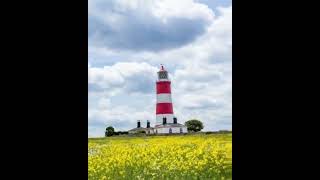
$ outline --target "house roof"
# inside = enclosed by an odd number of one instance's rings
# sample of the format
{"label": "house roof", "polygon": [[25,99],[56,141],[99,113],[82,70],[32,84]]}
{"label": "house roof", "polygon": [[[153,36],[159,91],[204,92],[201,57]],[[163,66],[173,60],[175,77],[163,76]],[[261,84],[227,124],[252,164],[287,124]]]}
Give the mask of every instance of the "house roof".
{"label": "house roof", "polygon": [[134,128],[128,131],[136,131],[143,130],[154,129],[152,127],[148,128],[141,127],[139,128]]}
{"label": "house roof", "polygon": [[139,128],[134,128],[128,131],[136,131],[141,130],[145,130],[145,128],[141,127]]}
{"label": "house roof", "polygon": [[164,125],[159,125],[155,126],[156,128],[163,127],[187,127],[185,125],[177,123],[177,124],[172,123],[168,123]]}

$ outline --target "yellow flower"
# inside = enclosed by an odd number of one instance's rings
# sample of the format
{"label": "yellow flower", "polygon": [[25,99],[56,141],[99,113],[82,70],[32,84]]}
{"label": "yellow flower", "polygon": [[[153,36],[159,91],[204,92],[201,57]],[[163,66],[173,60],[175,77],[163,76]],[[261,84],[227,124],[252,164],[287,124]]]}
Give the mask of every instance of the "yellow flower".
{"label": "yellow flower", "polygon": [[205,177],[211,179],[222,179],[216,176],[223,177],[226,179],[231,179],[232,169],[232,135],[226,134],[222,135],[210,135],[176,136],[133,137],[120,137],[100,139],[98,140],[90,139],[88,143],[88,179],[180,179]]}

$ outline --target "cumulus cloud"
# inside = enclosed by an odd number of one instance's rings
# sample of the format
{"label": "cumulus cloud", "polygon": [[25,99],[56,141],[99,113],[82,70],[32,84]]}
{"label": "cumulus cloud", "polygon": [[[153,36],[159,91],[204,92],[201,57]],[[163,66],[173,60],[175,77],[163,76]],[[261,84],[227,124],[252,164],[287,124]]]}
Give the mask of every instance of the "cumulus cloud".
{"label": "cumulus cloud", "polygon": [[93,0],[89,2],[89,45],[98,47],[105,46],[111,49],[140,50],[149,51],[158,51],[166,49],[175,48],[189,43],[205,32],[207,26],[210,25],[214,18],[214,15],[211,9],[204,5],[190,0],[187,0],[182,3],[178,0],[162,0],[158,1],[140,0],[136,0],[124,1],[120,0],[114,1],[107,1]]}
{"label": "cumulus cloud", "polygon": [[121,62],[115,64],[111,66],[104,66],[103,68],[95,67],[89,67],[89,92],[103,92],[109,91],[110,93],[119,90],[123,92],[130,93],[151,93],[154,89],[153,84],[155,81],[156,76],[157,68],[150,65],[146,63],[126,62]]}
{"label": "cumulus cloud", "polygon": [[[139,1],[100,1],[89,1],[89,20],[90,18],[90,9],[94,9],[91,14],[96,19],[103,21],[103,26],[118,26],[117,33],[124,33],[128,27],[125,23],[131,21],[135,23],[141,33],[149,26],[166,29],[168,24],[177,28],[186,28],[185,24],[170,24],[171,20],[178,18],[188,19],[194,25],[193,21],[199,19],[203,22],[203,32],[196,35],[192,34],[194,38],[184,42],[174,38],[170,39],[170,35],[179,36],[170,31],[167,38],[171,41],[178,41],[170,43],[166,40],[156,40],[160,47],[153,46],[151,41],[147,34],[137,47],[130,47],[135,40],[130,37],[131,42],[126,42],[122,39],[114,39],[128,45],[117,44],[121,47],[109,44],[112,40],[105,44],[105,38],[102,42],[94,41],[94,33],[99,30],[100,26],[92,27],[95,31],[88,37],[93,42],[89,46],[89,129],[89,136],[102,136],[104,128],[108,125],[113,125],[118,130],[127,130],[135,127],[137,119],[145,120],[149,119],[153,125],[155,121],[155,104],[156,99],[155,88],[156,74],[160,64],[165,64],[172,81],[172,92],[175,114],[178,118],[179,123],[183,123],[187,120],[194,118],[199,119],[204,122],[205,130],[232,129],[232,7],[218,7],[214,9],[217,16],[205,4],[201,4],[202,0],[195,2],[190,0],[183,4],[179,1]],[[161,24],[156,26],[148,21]],[[100,34],[104,37],[109,35]],[[131,13],[132,17],[127,16]]]}
{"label": "cumulus cloud", "polygon": [[106,46],[102,47],[97,47],[89,46],[90,61],[91,63],[99,66],[101,64],[115,63],[119,61],[147,62],[153,65],[165,64],[171,72],[178,68],[184,68],[186,64],[191,66],[199,64],[199,62],[208,61],[207,64],[225,63],[227,62],[231,63],[232,55],[232,6],[224,8],[218,8],[218,12],[222,15],[216,17],[213,21],[211,25],[206,28],[206,32],[198,37],[197,39],[190,43],[177,48],[171,48],[161,52],[143,51],[136,51],[132,52],[112,50]]}
{"label": "cumulus cloud", "polygon": [[138,105],[137,101],[133,101],[125,103],[118,105],[113,104],[110,97],[104,98],[100,97],[93,106],[89,107],[88,111],[89,127],[89,136],[95,136],[97,133],[100,136],[102,136],[105,128],[108,126],[113,126],[117,131],[119,130],[126,131],[135,127],[136,127],[136,122],[138,119],[142,120],[142,125],[145,126],[146,124],[145,120],[150,120],[153,118],[154,106],[151,105],[151,103],[145,103],[145,106]]}

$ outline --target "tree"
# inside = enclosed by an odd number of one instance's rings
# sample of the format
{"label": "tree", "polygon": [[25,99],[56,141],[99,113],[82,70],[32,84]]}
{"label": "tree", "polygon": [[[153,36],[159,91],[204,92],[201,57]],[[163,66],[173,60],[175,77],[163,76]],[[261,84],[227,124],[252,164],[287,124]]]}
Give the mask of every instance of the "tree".
{"label": "tree", "polygon": [[204,127],[202,122],[196,119],[192,119],[190,120],[185,122],[185,124],[187,127],[188,131],[192,131],[196,132],[201,131],[201,129],[205,128]]}
{"label": "tree", "polygon": [[114,133],[114,128],[112,126],[108,126],[110,127],[107,127],[105,132],[105,136],[112,136]]}

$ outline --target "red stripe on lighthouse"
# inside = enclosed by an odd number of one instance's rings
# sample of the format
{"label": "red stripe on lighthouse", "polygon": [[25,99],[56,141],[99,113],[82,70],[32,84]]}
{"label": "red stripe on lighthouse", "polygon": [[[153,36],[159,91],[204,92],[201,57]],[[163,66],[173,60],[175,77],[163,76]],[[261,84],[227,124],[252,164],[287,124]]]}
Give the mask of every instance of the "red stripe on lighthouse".
{"label": "red stripe on lighthouse", "polygon": [[159,81],[156,83],[157,93],[157,94],[166,93],[171,93],[171,89],[170,85],[172,83],[169,81]]}
{"label": "red stripe on lighthouse", "polygon": [[173,110],[172,103],[157,103],[156,108],[156,114],[173,114]]}

